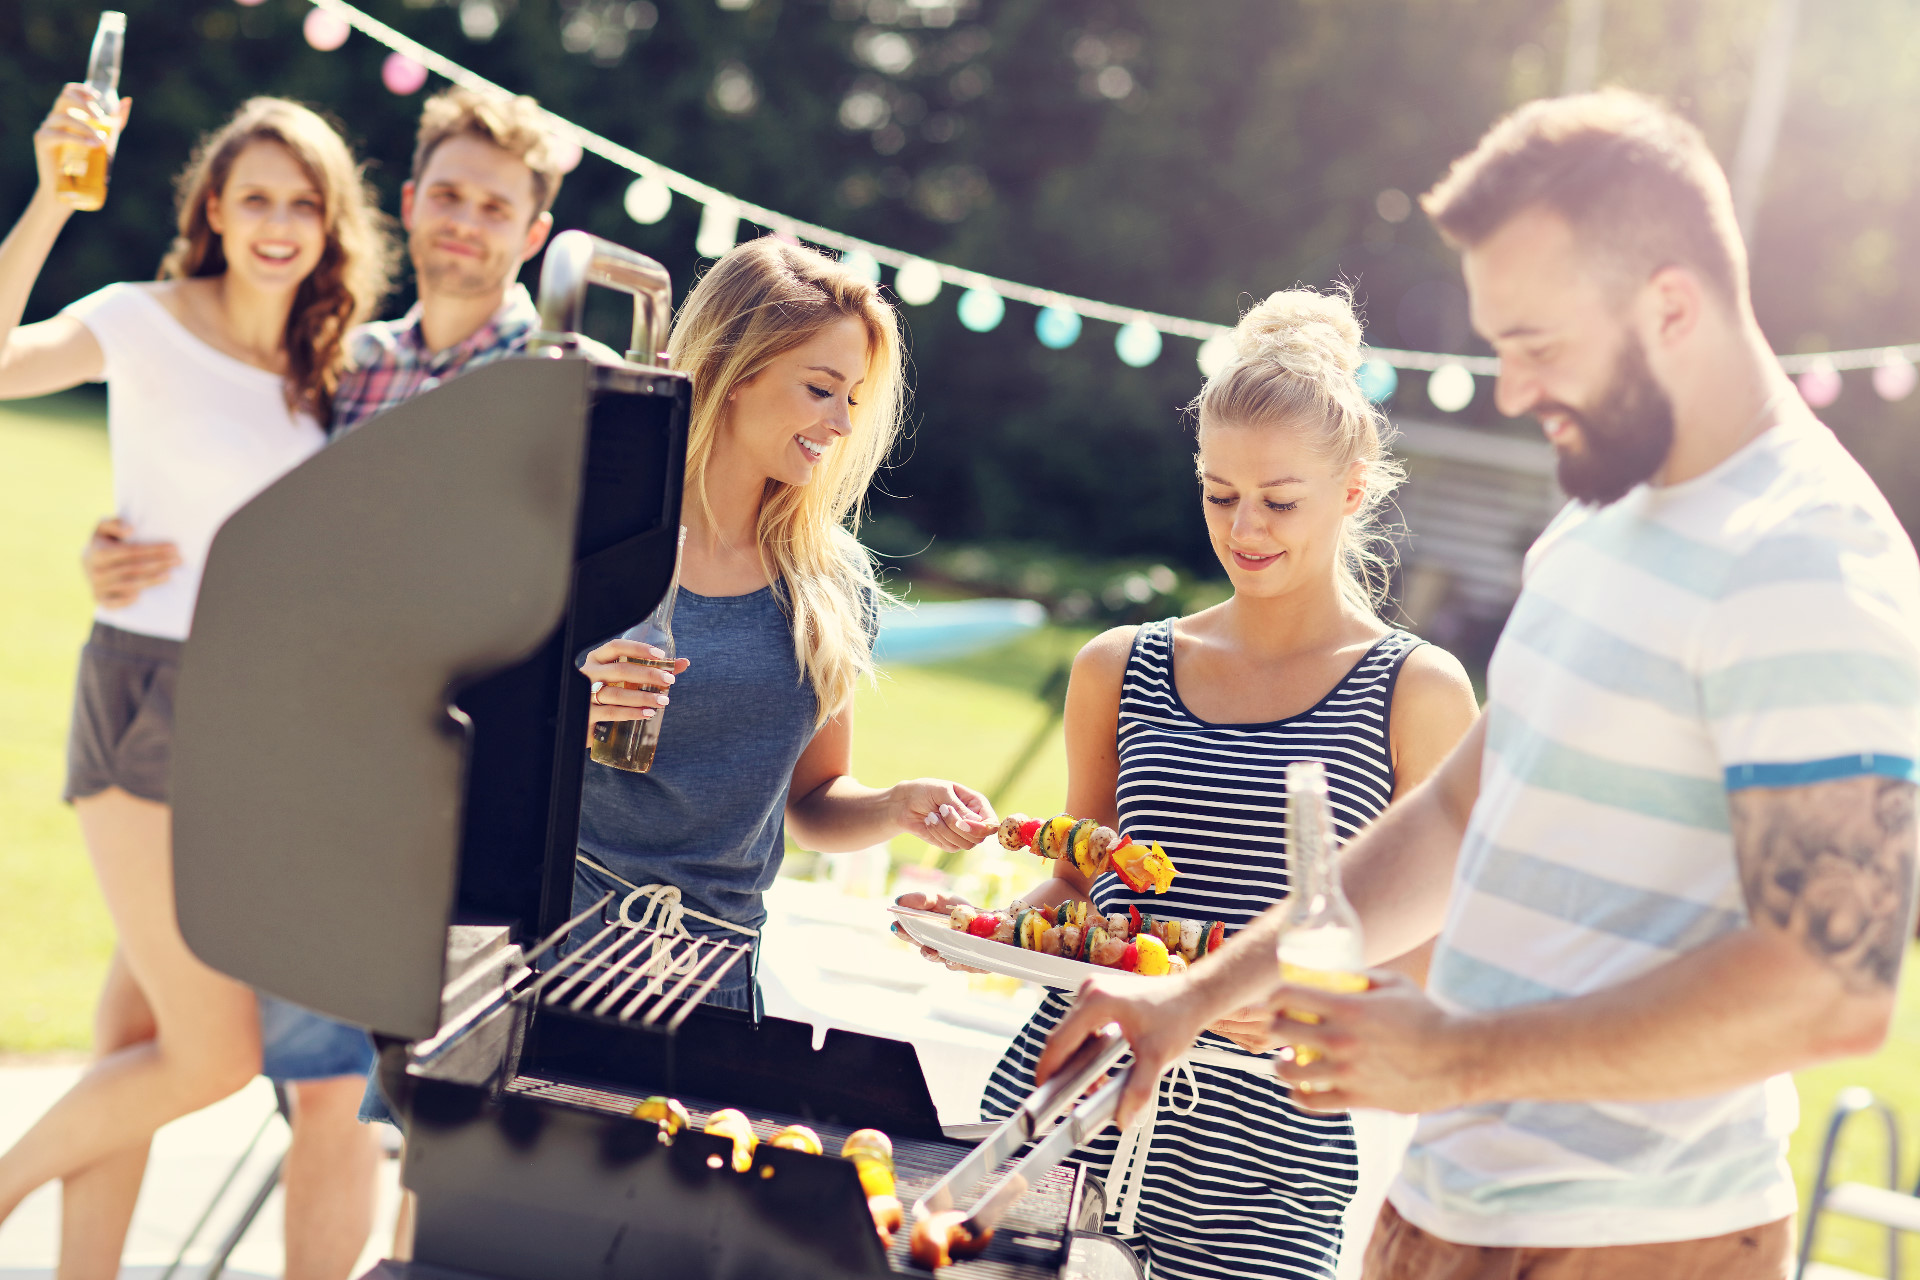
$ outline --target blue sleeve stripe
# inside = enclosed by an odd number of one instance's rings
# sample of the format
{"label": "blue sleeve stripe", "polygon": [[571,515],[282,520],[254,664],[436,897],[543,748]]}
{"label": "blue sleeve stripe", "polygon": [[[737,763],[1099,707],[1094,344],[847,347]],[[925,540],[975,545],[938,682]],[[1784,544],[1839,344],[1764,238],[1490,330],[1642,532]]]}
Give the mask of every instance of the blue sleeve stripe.
{"label": "blue sleeve stripe", "polygon": [[1756,787],[1771,788],[1793,787],[1868,775],[1882,776],[1904,781],[1920,781],[1920,770],[1913,759],[1891,755],[1863,753],[1814,761],[1791,763],[1745,764],[1728,767],[1725,771],[1725,787],[1730,791]]}

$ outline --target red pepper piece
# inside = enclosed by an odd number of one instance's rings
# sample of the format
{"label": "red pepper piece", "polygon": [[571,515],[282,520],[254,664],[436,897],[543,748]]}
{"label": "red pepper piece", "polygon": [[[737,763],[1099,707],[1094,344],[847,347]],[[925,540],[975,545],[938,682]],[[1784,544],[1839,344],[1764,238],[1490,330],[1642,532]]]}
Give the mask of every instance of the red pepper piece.
{"label": "red pepper piece", "polygon": [[1122,955],[1120,963],[1118,967],[1127,972],[1137,972],[1139,964],[1139,959],[1137,943],[1130,941]]}
{"label": "red pepper piece", "polygon": [[1137,853],[1133,857],[1126,856],[1126,851],[1135,847],[1130,837],[1123,837],[1120,843],[1110,852],[1110,867],[1129,889],[1137,893],[1146,892],[1151,884],[1151,878],[1140,864]]}
{"label": "red pepper piece", "polygon": [[999,916],[995,914],[987,913],[976,916],[968,925],[967,932],[972,936],[983,938],[991,938],[1000,923]]}
{"label": "red pepper piece", "polygon": [[1142,928],[1142,918],[1137,906],[1130,904],[1129,909],[1130,920],[1129,931],[1130,937],[1138,935]]}
{"label": "red pepper piece", "polygon": [[1214,921],[1207,937],[1206,954],[1211,955],[1221,946],[1224,935],[1224,922]]}
{"label": "red pepper piece", "polygon": [[1036,834],[1043,824],[1041,820],[1032,820],[1018,825],[1018,838],[1022,847],[1030,849],[1034,848],[1034,841]]}

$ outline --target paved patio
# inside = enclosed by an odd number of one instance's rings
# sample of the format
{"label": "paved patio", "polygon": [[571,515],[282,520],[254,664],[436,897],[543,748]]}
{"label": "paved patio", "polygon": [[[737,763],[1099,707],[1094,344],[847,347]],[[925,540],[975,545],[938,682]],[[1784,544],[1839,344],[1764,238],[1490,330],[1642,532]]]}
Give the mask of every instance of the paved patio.
{"label": "paved patio", "polygon": [[[262,1078],[219,1104],[168,1125],[156,1136],[143,1189],[127,1244],[123,1274],[126,1280],[157,1280],[181,1252],[188,1231],[208,1206],[250,1141],[266,1127],[259,1144],[221,1200],[198,1241],[187,1251],[177,1280],[199,1280],[228,1232],[286,1147],[287,1127],[276,1115],[272,1088]],[[59,1230],[59,1187],[51,1184],[34,1193],[0,1229],[0,1280],[51,1280]],[[9,1145],[73,1083],[84,1067],[78,1064],[0,1067],[0,1148]],[[277,1188],[233,1253],[224,1275],[235,1280],[263,1280],[281,1275],[283,1256],[281,1195]],[[380,1201],[376,1229],[354,1274],[358,1274],[386,1253],[399,1200],[398,1163],[386,1160],[380,1170]]]}

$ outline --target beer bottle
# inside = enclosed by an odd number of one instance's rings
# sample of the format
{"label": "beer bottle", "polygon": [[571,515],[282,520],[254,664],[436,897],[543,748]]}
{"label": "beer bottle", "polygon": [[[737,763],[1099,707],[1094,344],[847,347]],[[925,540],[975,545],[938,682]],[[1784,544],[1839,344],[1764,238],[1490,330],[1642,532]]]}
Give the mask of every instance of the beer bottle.
{"label": "beer bottle", "polygon": [[[1329,806],[1325,765],[1319,762],[1299,761],[1289,764],[1286,771],[1287,847],[1291,893],[1283,910],[1284,928],[1277,951],[1284,982],[1344,993],[1368,989],[1359,919],[1340,887],[1336,855],[1336,843]],[[1320,1056],[1313,1049],[1295,1048],[1295,1059],[1304,1065]],[[1296,1021],[1316,1022],[1318,1017],[1305,1013],[1288,1013]]]}
{"label": "beer bottle", "polygon": [[[648,772],[655,756],[662,722],[666,708],[660,707],[650,719],[602,722],[594,726],[590,756],[595,762],[631,772]],[[662,651],[664,659],[622,659],[626,661],[672,671],[676,654],[671,622],[677,595],[687,530],[680,526],[674,570],[665,596],[643,622],[621,634],[621,638],[641,642]]]}
{"label": "beer bottle", "polygon": [[111,146],[117,125],[118,87],[126,25],[125,14],[118,11],[102,11],[94,39],[85,83],[99,96],[87,122],[99,136],[86,141],[63,141],[56,147],[55,195],[64,203],[80,211],[100,210],[106,199]]}

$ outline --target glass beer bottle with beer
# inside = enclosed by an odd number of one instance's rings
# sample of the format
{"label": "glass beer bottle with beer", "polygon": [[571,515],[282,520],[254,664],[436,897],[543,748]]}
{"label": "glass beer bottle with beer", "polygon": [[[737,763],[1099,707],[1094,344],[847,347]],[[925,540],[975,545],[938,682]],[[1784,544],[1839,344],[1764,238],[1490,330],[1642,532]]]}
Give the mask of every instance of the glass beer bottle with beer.
{"label": "glass beer bottle with beer", "polygon": [[[631,772],[648,772],[654,759],[666,707],[660,707],[648,719],[601,722],[594,725],[590,756],[594,762]],[[649,645],[665,654],[662,659],[625,658],[621,660],[672,671],[676,655],[671,622],[677,595],[687,530],[680,526],[674,568],[665,596],[641,624],[622,633],[621,638]]]}
{"label": "glass beer bottle with beer", "polygon": [[98,137],[84,141],[63,141],[56,145],[55,194],[62,202],[80,211],[95,211],[105,205],[113,137],[117,128],[118,86],[126,23],[125,14],[117,11],[101,12],[91,51],[85,84],[98,96],[85,121]]}
{"label": "glass beer bottle with beer", "polygon": [[[1287,843],[1291,892],[1284,910],[1284,930],[1278,945],[1278,957],[1284,982],[1340,993],[1359,992],[1368,988],[1359,918],[1341,889],[1335,860],[1336,840],[1330,814],[1325,766],[1321,762],[1295,761],[1286,767]],[[1304,1065],[1318,1059],[1317,1051],[1303,1047],[1294,1048],[1295,1060]],[[1317,1022],[1315,1015],[1290,1012],[1287,1016],[1301,1022]]]}

